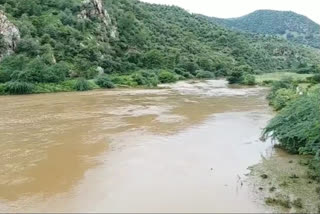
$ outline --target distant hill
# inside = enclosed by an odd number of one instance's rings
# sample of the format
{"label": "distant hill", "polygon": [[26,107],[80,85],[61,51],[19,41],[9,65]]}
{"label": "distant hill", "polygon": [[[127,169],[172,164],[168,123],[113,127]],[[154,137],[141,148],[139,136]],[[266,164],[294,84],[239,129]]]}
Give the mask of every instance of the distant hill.
{"label": "distant hill", "polygon": [[85,85],[83,79],[95,79],[105,73],[115,84],[134,86],[142,85],[153,86],[160,82],[205,76],[227,76],[235,70],[242,70],[248,73],[261,73],[287,70],[294,71],[298,69],[307,67],[308,71],[320,65],[320,50],[289,42],[282,38],[251,34],[246,32],[235,32],[217,24],[207,18],[192,14],[178,7],[150,4],[134,0],[0,0],[0,57],[0,95],[2,87],[5,93],[10,90],[9,86],[31,88],[30,84],[41,87],[37,92],[44,91],[43,84],[50,84],[51,91],[66,90],[59,88],[52,88],[52,84],[59,84],[68,89],[83,88],[73,84],[73,80],[78,81],[80,86]]}
{"label": "distant hill", "polygon": [[242,17],[229,19],[209,18],[213,21],[219,24],[231,29],[235,29],[252,33],[255,33],[271,35],[277,35],[285,38],[291,41],[302,44],[312,46],[310,47],[320,48],[320,25],[311,20],[307,17],[290,11],[259,10],[258,10]]}

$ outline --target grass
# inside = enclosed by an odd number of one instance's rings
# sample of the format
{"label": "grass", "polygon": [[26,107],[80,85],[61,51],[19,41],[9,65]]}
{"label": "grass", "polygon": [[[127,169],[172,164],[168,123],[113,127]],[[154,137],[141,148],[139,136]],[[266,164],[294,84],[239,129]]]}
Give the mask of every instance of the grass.
{"label": "grass", "polygon": [[256,75],[256,81],[258,84],[262,84],[262,83],[270,81],[276,81],[280,80],[284,78],[291,78],[296,81],[304,81],[309,77],[313,76],[313,74],[300,74],[289,72],[277,72],[273,73],[267,73],[260,75]]}
{"label": "grass", "polygon": [[[48,93],[69,92],[76,91],[76,89],[75,87],[77,82],[75,81],[77,80],[69,80],[59,83],[42,83],[34,84],[33,90],[29,92],[33,94]],[[101,88],[96,84],[94,80],[88,80],[87,82],[90,90],[99,89]],[[10,94],[9,92],[5,90],[5,84],[0,84],[0,95],[6,95]],[[24,93],[20,93],[18,94],[22,94]]]}

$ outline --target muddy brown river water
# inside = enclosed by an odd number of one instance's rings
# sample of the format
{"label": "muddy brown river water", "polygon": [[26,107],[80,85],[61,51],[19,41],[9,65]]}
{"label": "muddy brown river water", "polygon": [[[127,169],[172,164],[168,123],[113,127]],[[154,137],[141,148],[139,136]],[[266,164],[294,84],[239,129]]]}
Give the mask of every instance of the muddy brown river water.
{"label": "muddy brown river water", "polygon": [[268,208],[255,196],[246,181],[249,166],[259,163],[263,155],[270,152],[270,142],[263,142],[259,140],[263,128],[273,114],[265,99],[266,89],[258,88],[231,88],[222,80],[199,82],[180,82],[176,84],[163,86],[165,89],[148,90],[142,89],[123,89],[77,93],[66,93],[23,96],[4,96],[0,98],[0,212],[268,212]]}

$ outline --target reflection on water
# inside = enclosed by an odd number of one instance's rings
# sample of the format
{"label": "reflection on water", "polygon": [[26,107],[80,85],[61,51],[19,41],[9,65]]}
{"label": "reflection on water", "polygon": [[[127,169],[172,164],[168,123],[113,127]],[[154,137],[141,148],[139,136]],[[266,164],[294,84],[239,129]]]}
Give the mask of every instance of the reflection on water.
{"label": "reflection on water", "polygon": [[0,97],[0,211],[47,212],[234,212],[257,212],[266,210],[256,202],[243,180],[248,166],[258,163],[261,156],[270,145],[259,141],[260,134],[271,114],[264,99],[265,91],[260,88],[228,88],[224,80],[189,83],[183,82],[172,85],[164,85],[165,89],[157,90],[119,90],[21,96]]}

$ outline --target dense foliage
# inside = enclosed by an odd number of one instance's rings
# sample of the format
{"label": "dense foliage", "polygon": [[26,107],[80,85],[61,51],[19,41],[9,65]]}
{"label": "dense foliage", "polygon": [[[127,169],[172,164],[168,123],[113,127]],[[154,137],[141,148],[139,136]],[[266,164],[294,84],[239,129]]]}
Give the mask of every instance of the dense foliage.
{"label": "dense foliage", "polygon": [[297,85],[293,80],[292,78],[285,78],[279,81],[276,81],[272,83],[270,92],[268,96],[269,104],[275,108],[278,111],[285,107],[289,102],[295,98]]}
{"label": "dense foliage", "polygon": [[96,84],[102,88],[113,88],[115,87],[111,80],[110,80],[108,76],[104,75],[102,75],[98,77],[95,82],[96,82]]}
{"label": "dense foliage", "polygon": [[28,94],[32,93],[32,91],[34,87],[34,85],[30,83],[15,81],[11,81],[13,82],[8,82],[4,85],[4,89],[3,91],[4,93],[13,94]]}
{"label": "dense foliage", "polygon": [[310,168],[313,170],[309,172],[309,176],[320,181],[320,92],[320,85],[312,79],[317,77],[319,75],[314,75],[314,77],[307,80],[310,83],[303,83],[308,85],[305,91],[302,91],[298,83],[292,79],[285,79],[273,82],[269,96],[270,103],[278,113],[269,123],[264,132],[264,138],[272,137],[278,141],[280,147],[294,154],[314,155],[314,160],[310,162]]}
{"label": "dense foliage", "polygon": [[299,97],[293,101],[278,114],[270,123],[266,128],[265,134],[271,134],[275,138],[279,140],[281,146],[292,153],[311,154],[319,156],[320,154],[320,97],[319,93],[310,93]]}
{"label": "dense foliage", "polygon": [[320,48],[320,25],[314,22],[308,18],[290,11],[259,10],[245,16],[237,18],[229,19],[224,19],[212,18],[213,21],[227,27],[232,29],[236,29],[248,32],[255,33],[271,35],[278,35],[287,39],[294,42],[311,46],[316,48]]}
{"label": "dense foliage", "polygon": [[240,66],[236,68],[229,74],[229,75],[227,79],[230,84],[236,84],[251,85],[255,85],[256,83],[256,79],[254,75],[253,76],[254,72],[251,67],[247,66]]}
{"label": "dense foliage", "polygon": [[[170,82],[187,78],[208,78],[229,76],[236,72],[246,72],[247,75],[242,74],[243,79],[246,84],[255,84],[251,74],[267,72],[280,71],[284,69],[300,69],[304,72],[311,72],[319,67],[320,57],[318,52],[312,49],[292,44],[281,39],[261,36],[231,31],[217,25],[198,15],[193,15],[178,7],[155,5],[144,3],[134,0],[104,0],[103,3],[111,18],[109,25],[105,25],[100,16],[82,18],[83,11],[91,10],[90,1],[74,0],[0,0],[0,8],[19,29],[21,33],[21,39],[14,54],[3,59],[0,64],[0,83],[13,82],[23,82],[35,84],[37,89],[32,92],[40,92],[43,87],[46,93],[50,88],[54,91],[73,89],[78,87],[65,87],[64,82],[80,78],[89,79],[95,79],[104,72],[115,85],[140,86],[155,86],[161,82]],[[117,29],[115,35],[111,36],[113,29]],[[98,81],[102,87],[107,86]],[[52,87],[53,83],[60,87]]]}
{"label": "dense foliage", "polygon": [[78,91],[87,91],[91,89],[91,87],[89,81],[83,78],[79,78],[78,80],[77,78],[75,85],[74,84],[74,89]]}

